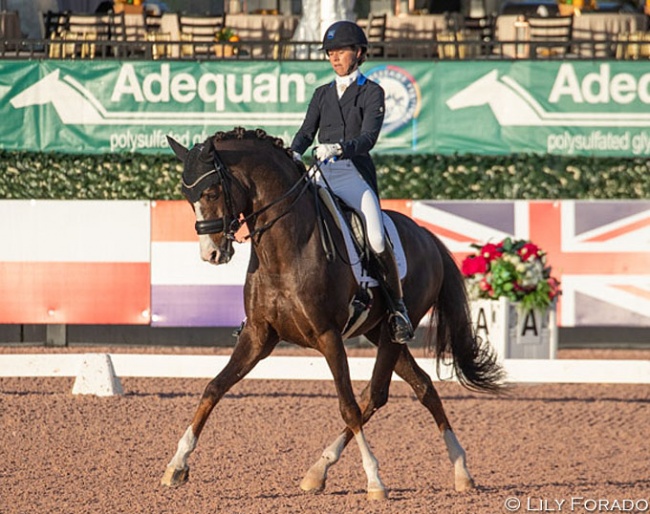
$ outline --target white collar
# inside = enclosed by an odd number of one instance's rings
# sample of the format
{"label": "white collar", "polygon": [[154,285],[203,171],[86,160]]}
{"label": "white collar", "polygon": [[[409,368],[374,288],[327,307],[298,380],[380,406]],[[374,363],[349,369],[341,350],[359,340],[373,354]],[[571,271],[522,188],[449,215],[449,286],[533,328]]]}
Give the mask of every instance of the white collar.
{"label": "white collar", "polygon": [[348,75],[344,76],[336,76],[336,82],[337,86],[342,85],[349,86],[358,79],[360,72],[358,68]]}

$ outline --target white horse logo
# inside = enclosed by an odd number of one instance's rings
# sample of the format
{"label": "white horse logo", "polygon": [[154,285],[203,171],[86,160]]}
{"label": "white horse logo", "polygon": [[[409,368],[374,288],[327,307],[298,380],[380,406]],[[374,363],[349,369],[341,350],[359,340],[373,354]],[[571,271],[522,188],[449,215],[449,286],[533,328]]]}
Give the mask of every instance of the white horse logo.
{"label": "white horse logo", "polygon": [[505,76],[499,78],[497,70],[493,70],[471,84],[448,99],[446,104],[451,110],[455,110],[488,104],[500,126],[588,126],[609,127],[650,126],[650,114],[622,113],[549,113],[524,89],[512,78]]}
{"label": "white horse logo", "polygon": [[15,108],[21,108],[34,105],[44,105],[52,103],[58,115],[65,124],[96,124],[104,122],[104,113],[100,112],[103,108],[92,94],[70,77],[65,77],[65,82],[59,79],[59,70],[56,70],[12,98],[9,103]]}

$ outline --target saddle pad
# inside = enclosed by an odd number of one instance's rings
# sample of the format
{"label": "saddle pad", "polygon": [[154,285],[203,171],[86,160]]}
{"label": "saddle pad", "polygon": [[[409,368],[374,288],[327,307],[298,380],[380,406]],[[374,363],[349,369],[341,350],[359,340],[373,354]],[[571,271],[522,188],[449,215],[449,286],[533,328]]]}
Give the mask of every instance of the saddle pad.
{"label": "saddle pad", "polygon": [[[342,233],[344,238],[349,261],[356,280],[359,285],[370,287],[374,287],[379,285],[376,279],[368,275],[368,271],[362,266],[360,257],[355,247],[350,230],[341,213],[338,207],[332,198],[330,192],[326,189],[320,186],[319,193],[330,211],[334,215],[338,226]],[[404,278],[407,272],[407,265],[404,251],[399,234],[392,220],[386,213],[382,211],[383,222],[387,237],[387,243],[392,245],[395,257],[397,262],[400,280]]]}

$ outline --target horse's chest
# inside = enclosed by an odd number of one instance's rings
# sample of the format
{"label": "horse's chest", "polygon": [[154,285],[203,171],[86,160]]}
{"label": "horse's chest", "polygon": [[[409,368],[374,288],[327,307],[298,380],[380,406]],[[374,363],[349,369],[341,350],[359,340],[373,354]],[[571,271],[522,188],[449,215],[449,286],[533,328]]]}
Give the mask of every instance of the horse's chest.
{"label": "horse's chest", "polygon": [[323,312],[328,311],[323,306],[336,299],[336,288],[334,283],[315,279],[313,273],[267,273],[261,274],[250,281],[247,299],[249,306],[249,311],[259,314],[263,314],[266,319],[284,322],[292,318],[297,323],[304,323],[304,318],[319,317],[315,312]]}

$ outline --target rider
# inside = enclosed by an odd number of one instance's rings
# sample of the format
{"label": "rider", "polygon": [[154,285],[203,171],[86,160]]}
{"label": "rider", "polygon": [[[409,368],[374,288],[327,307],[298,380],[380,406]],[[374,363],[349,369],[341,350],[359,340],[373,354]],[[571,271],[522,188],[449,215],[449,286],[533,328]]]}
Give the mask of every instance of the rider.
{"label": "rider", "polygon": [[360,72],[359,67],[366,59],[368,42],[364,31],[355,23],[348,21],[338,21],[330,26],[325,33],[322,46],[336,75],[335,80],[316,89],[310,103],[304,120],[291,145],[296,160],[311,145],[317,132],[320,144],[315,148],[315,155],[320,165],[320,172],[331,189],[344,201],[364,217],[370,247],[378,259],[391,313],[389,323],[393,341],[404,344],[413,337],[413,329],[406,310],[396,260],[390,243],[386,240],[378,195],[376,170],[369,153],[377,141],[384,118],[385,105],[383,89],[376,83],[368,79]]}

